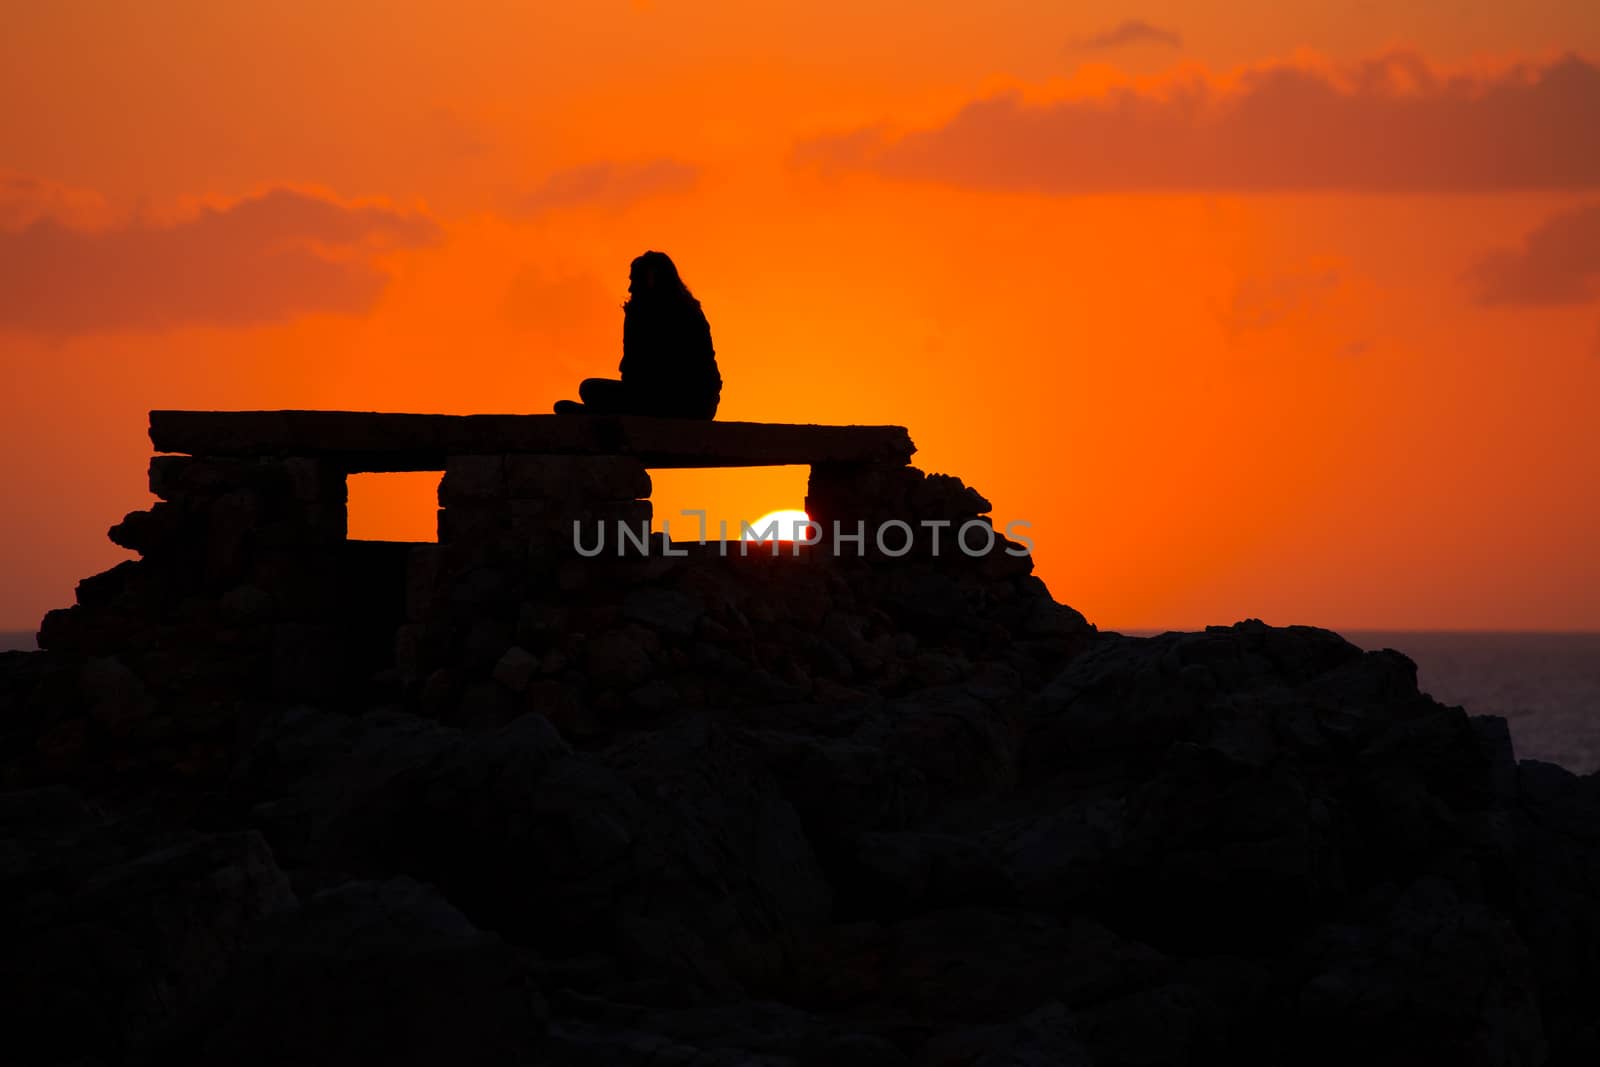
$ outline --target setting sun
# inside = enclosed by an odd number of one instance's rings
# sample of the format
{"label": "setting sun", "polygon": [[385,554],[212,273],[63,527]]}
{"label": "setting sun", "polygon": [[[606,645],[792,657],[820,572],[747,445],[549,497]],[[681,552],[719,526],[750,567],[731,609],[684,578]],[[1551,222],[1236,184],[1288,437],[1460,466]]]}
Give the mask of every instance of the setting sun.
{"label": "setting sun", "polygon": [[742,533],[742,540],[764,542],[769,540],[788,541],[800,540],[803,526],[810,521],[806,511],[793,509],[771,511],[749,525]]}

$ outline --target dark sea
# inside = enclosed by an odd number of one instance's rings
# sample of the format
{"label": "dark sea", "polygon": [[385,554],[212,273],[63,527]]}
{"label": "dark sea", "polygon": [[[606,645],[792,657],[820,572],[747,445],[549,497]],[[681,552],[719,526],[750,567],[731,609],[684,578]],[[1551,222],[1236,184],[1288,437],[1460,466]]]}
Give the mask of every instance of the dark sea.
{"label": "dark sea", "polygon": [[1600,770],[1600,633],[1372,631],[1343,631],[1344,638],[1365,649],[1394,648],[1417,663],[1419,687],[1443,704],[1463,706],[1470,714],[1492,714],[1506,718],[1518,759],[1535,759],[1556,763],[1576,773],[1587,774]]}
{"label": "dark sea", "polygon": [[[1582,775],[1600,770],[1600,633],[1401,631],[1344,631],[1345,638],[1365,649],[1394,648],[1418,664],[1419,687],[1444,704],[1463,706],[1470,714],[1491,714],[1506,717],[1518,757],[1554,762]],[[0,650],[35,648],[33,632],[0,632]]]}
{"label": "dark sea", "polygon": [[[1506,718],[1517,758],[1550,761],[1582,775],[1600,770],[1600,632],[1382,631],[1344,630],[1342,637],[1367,651],[1389,648],[1402,652],[1417,664],[1419,688],[1443,704],[1463,707],[1470,714],[1496,715]],[[1149,636],[1159,631],[1129,630],[1130,635]]]}

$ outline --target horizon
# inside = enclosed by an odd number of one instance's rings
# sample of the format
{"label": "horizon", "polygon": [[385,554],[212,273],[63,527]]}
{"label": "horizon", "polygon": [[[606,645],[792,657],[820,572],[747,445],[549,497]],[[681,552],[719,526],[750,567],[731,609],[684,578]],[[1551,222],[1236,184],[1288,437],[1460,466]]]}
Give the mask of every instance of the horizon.
{"label": "horizon", "polygon": [[[609,0],[572,9],[407,6],[378,19],[350,0],[252,10],[180,0],[155,7],[36,5],[15,13],[0,49],[0,144],[0,357],[13,384],[0,415],[0,444],[18,461],[0,534],[0,611],[26,629],[72,600],[75,581],[127,559],[104,530],[145,506],[150,408],[546,412],[584,377],[616,373],[630,258],[647,248],[668,250],[706,310],[724,382],[721,420],[906,425],[921,469],[957,475],[993,502],[995,523],[1032,522],[1037,572],[1056,598],[1107,630],[1131,620],[1296,620],[1338,631],[1600,633],[1600,495],[1587,491],[1600,459],[1600,203],[1600,9],[1585,0],[1463,10],[1442,0],[1355,13],[1333,0],[1059,4],[1014,0],[981,13],[953,1],[752,11],[724,0]],[[803,468],[659,477],[657,515],[691,504],[751,518],[803,504]],[[351,530],[421,540],[433,518],[425,477],[352,485]]]}
{"label": "horizon", "polygon": [[[1330,631],[1341,635],[1440,635],[1489,636],[1600,637],[1600,630],[1481,630],[1459,629],[1398,629],[1386,627],[1340,627],[1306,623],[1284,623],[1262,620],[1273,626],[1289,626],[1304,625]],[[1190,627],[1108,626],[1097,628],[1102,632],[1138,637],[1153,636],[1165,633],[1191,633],[1203,630],[1208,626],[1230,626],[1243,620],[1235,620],[1230,623],[1210,623]],[[0,627],[0,644],[4,644],[14,638],[34,638],[38,628],[8,628]],[[7,643],[0,651],[11,649]]]}

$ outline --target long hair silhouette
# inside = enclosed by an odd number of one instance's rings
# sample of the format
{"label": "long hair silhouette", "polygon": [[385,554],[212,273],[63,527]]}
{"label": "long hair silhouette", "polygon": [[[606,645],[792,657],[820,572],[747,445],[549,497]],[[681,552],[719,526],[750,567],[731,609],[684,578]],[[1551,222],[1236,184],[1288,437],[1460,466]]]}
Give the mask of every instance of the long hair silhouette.
{"label": "long hair silhouette", "polygon": [[592,378],[584,380],[579,387],[580,402],[562,400],[554,408],[559,413],[626,414],[703,419],[713,418],[719,404],[722,382],[716,361],[709,325],[700,303],[680,277],[676,264],[665,252],[649,250],[631,260],[628,301],[624,302],[623,353],[619,366],[620,380]]}
{"label": "long hair silhouette", "polygon": [[630,299],[623,304],[624,310],[637,298],[643,295],[647,303],[657,300],[673,301],[680,300],[699,308],[699,302],[682,280],[674,261],[664,252],[649,250],[636,257],[630,264]]}

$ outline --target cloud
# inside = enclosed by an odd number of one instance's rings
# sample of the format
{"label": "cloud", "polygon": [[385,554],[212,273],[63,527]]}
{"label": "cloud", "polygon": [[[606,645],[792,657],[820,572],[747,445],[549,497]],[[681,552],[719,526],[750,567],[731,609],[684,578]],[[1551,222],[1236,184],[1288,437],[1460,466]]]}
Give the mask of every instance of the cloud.
{"label": "cloud", "polygon": [[1328,354],[1350,360],[1373,352],[1385,330],[1376,311],[1384,303],[1374,281],[1340,257],[1320,256],[1293,263],[1286,263],[1237,276],[1225,301],[1215,308],[1226,342],[1239,351],[1289,342],[1295,352]]}
{"label": "cloud", "polygon": [[1474,300],[1481,305],[1566,305],[1584,303],[1600,293],[1600,202],[1556,214],[1531,231],[1517,248],[1493,250],[1467,271],[1467,280],[1474,290]]}
{"label": "cloud", "polygon": [[1157,44],[1178,48],[1182,48],[1182,38],[1179,33],[1154,26],[1142,19],[1134,18],[1125,20],[1114,27],[1079,39],[1073,42],[1074,49],[1088,51],[1107,50],[1127,46],[1143,44]]}
{"label": "cloud", "polygon": [[534,347],[529,356],[542,362],[578,371],[587,367],[592,374],[608,371],[607,360],[600,360],[597,369],[593,352],[608,350],[620,341],[623,312],[620,305],[626,296],[626,274],[607,286],[598,276],[582,268],[554,267],[529,264],[522,266],[509,281],[498,311],[506,326]]}
{"label": "cloud", "polygon": [[430,113],[420,122],[418,140],[427,154],[452,160],[465,160],[484,156],[492,150],[493,144],[479,126],[456,111],[446,108],[439,108]]}
{"label": "cloud", "polygon": [[667,157],[632,161],[600,161],[556,171],[545,178],[539,186],[522,198],[518,206],[524,214],[590,205],[619,208],[651,196],[684,192],[693,188],[699,179],[698,167]]}
{"label": "cloud", "polygon": [[1339,267],[1327,264],[1309,264],[1301,268],[1275,273],[1245,276],[1235,283],[1229,306],[1220,317],[1229,336],[1271,328],[1314,306],[1342,284],[1343,278]]}
{"label": "cloud", "polygon": [[978,189],[1051,193],[1232,191],[1237,192],[1348,191],[1384,193],[1600,188],[1600,69],[1576,55],[1490,74],[1440,74],[1413,53],[1394,53],[1339,71],[1282,63],[1248,70],[1228,80],[1188,74],[1153,88],[1121,87],[1094,96],[1033,102],[1014,92],[972,101],[943,125],[892,136],[880,127],[819,138],[797,145],[792,162],[825,170],[852,170]]}
{"label": "cloud", "polygon": [[188,325],[246,326],[312,314],[360,314],[375,305],[389,278],[372,260],[378,252],[436,244],[440,230],[428,216],[376,204],[349,204],[307,192],[278,188],[222,206],[204,207],[188,218],[162,223],[139,220],[92,229],[41,216],[0,233],[0,329],[60,336],[111,330],[159,330]]}
{"label": "cloud", "polygon": [[94,191],[71,187],[18,172],[0,169],[0,230],[19,229],[41,219],[52,219],[71,225],[87,227],[101,225],[110,220],[110,210],[104,198]]}

